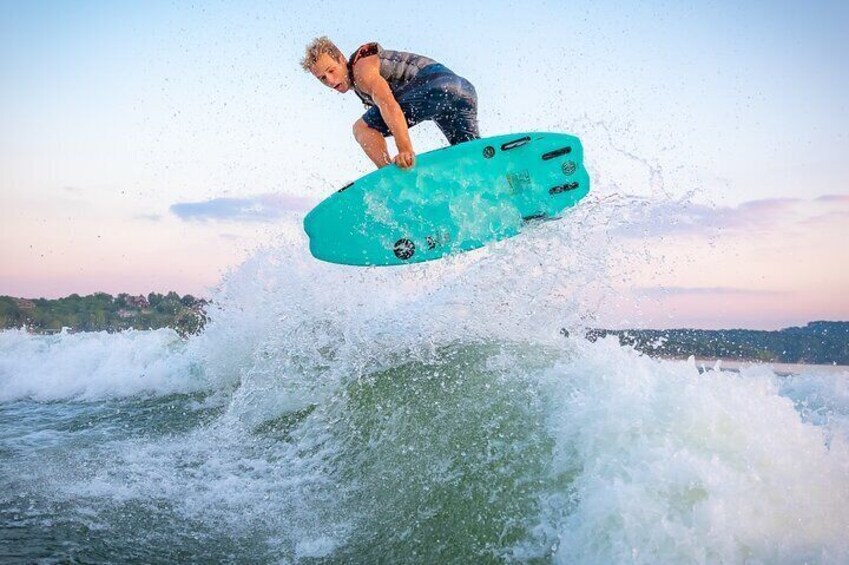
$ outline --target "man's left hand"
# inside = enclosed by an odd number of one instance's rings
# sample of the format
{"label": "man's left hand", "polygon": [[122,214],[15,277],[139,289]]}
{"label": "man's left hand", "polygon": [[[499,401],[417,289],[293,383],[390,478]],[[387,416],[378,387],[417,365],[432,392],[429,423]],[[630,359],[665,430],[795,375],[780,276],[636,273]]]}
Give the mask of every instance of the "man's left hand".
{"label": "man's left hand", "polygon": [[403,169],[407,169],[412,168],[415,164],[416,155],[411,151],[403,151],[398,153],[399,154],[394,157],[393,161],[399,168]]}

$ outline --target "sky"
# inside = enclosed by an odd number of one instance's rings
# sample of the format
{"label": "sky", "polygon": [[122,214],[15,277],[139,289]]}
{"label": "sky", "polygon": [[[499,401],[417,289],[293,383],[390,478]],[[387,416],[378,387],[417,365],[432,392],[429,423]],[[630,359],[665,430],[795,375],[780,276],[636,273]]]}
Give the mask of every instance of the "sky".
{"label": "sky", "polygon": [[[326,90],[297,64],[314,36],[327,34],[347,53],[366,41],[429,55],[476,84],[483,135],[539,130],[570,132],[582,138],[597,203],[609,198],[652,202],[649,208],[633,204],[627,225],[612,231],[622,249],[663,257],[662,265],[648,264],[623,284],[629,296],[644,296],[644,325],[776,328],[817,319],[849,319],[849,175],[844,166],[849,150],[849,58],[845,57],[849,10],[845,3],[735,2],[433,2],[405,5],[403,10],[365,9],[362,2],[73,2],[1,0],[0,17],[0,294],[48,298],[99,291],[140,293],[173,291],[205,296],[230,269],[277,236],[280,222],[303,213],[337,188],[371,170],[349,131],[363,109],[355,97]],[[412,129],[414,147],[420,153],[445,143],[431,123]]]}

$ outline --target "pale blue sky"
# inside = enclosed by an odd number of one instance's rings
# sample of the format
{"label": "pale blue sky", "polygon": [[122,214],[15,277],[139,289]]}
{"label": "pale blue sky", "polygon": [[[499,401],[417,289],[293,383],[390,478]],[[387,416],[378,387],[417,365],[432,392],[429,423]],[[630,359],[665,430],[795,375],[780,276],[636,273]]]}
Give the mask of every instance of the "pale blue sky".
{"label": "pale blue sky", "polygon": [[[0,275],[0,294],[39,289],[44,293],[92,292],[99,281],[149,290],[178,287],[198,293],[267,234],[253,220],[245,221],[246,201],[298,210],[371,169],[350,135],[350,126],[363,110],[355,98],[326,90],[297,64],[308,40],[326,33],[346,52],[371,39],[390,47],[429,55],[471,80],[478,90],[483,135],[530,130],[563,130],[583,137],[596,194],[692,196],[695,201],[727,208],[762,200],[849,194],[844,158],[849,154],[849,65],[845,40],[849,11],[845,3],[737,2],[428,2],[379,10],[358,2],[289,3],[273,1],[227,2],[3,2],[0,6],[0,207],[2,262],[17,267]],[[445,143],[434,127],[427,125],[412,130],[419,153]],[[229,222],[219,221],[228,202],[240,207]],[[196,221],[205,204],[216,211],[207,223]],[[150,274],[153,261],[162,271]]]}
{"label": "pale blue sky", "polygon": [[[296,65],[304,45],[312,36],[326,32],[346,50],[373,38],[387,46],[427,53],[472,80],[479,90],[482,128],[487,133],[532,129],[580,129],[581,120],[604,123],[628,150],[649,160],[673,146],[675,164],[699,170],[705,183],[712,174],[739,186],[722,197],[733,200],[794,194],[794,185],[814,179],[813,194],[845,190],[841,159],[849,147],[849,110],[845,101],[849,71],[842,34],[849,26],[846,8],[837,3],[817,3],[803,9],[790,2],[692,4],[649,2],[622,7],[622,3],[441,2],[406,6],[403,11],[362,10],[360,3],[284,6],[280,2],[186,3],[140,2],[4,2],[0,22],[0,113],[4,170],[13,174],[24,160],[68,162],[69,176],[58,183],[131,183],[142,175],[154,175],[141,190],[157,190],[157,197],[211,196],[220,191],[268,191],[280,187],[281,176],[292,171],[266,166],[267,161],[304,165],[328,152],[344,154],[334,179],[344,180],[363,171],[358,154],[351,158],[350,124],[359,113],[357,101],[320,90]],[[233,166],[263,169],[253,178],[241,180],[221,170],[215,179],[196,174],[188,160],[219,162],[233,151],[229,144],[252,147],[235,155]],[[139,168],[139,156],[152,160],[147,170],[100,176],[103,161]],[[167,165],[176,176],[163,178],[157,169]],[[426,148],[442,142],[436,135],[425,139]],[[307,142],[292,149],[292,138]]]}

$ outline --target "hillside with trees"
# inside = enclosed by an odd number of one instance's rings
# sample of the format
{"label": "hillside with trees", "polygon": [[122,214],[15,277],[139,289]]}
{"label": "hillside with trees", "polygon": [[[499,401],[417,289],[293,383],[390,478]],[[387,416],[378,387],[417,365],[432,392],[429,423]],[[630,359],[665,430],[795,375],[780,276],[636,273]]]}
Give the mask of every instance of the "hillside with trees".
{"label": "hillside with trees", "polygon": [[86,296],[73,295],[58,299],[27,299],[0,295],[0,329],[25,328],[35,333],[49,333],[61,331],[64,327],[74,331],[105,331],[114,332],[129,329],[156,329],[168,327],[185,336],[199,332],[206,321],[205,308],[209,301],[188,295],[181,296],[172,291],[166,294],[151,293],[146,296],[141,295],[135,296],[123,293],[114,297],[106,293],[97,293]]}
{"label": "hillside with trees", "polygon": [[815,321],[803,327],[792,327],[774,331],[747,330],[743,329],[719,330],[678,329],[664,330],[595,330],[587,333],[590,340],[607,335],[617,335],[621,344],[631,345],[646,354],[673,357],[694,356],[707,359],[750,360],[781,363],[826,364],[849,365],[849,322]]}
{"label": "hillside with trees", "polygon": [[[766,362],[849,365],[849,322],[815,321],[801,327],[793,327],[775,331],[737,329],[723,330],[676,329],[664,330],[591,330],[585,335],[591,340],[614,334],[623,345],[629,345],[649,355],[681,358],[691,356],[708,359],[746,360]],[[25,328],[32,333],[52,333],[67,328],[71,331],[102,331],[115,332],[130,329],[146,329],[172,328],[184,337],[200,332],[207,321],[206,308],[209,301],[189,295],[180,296],[174,291],[164,294],[153,293],[135,296],[124,293],[113,296],[102,292],[82,297],[76,294],[60,299],[28,299],[0,296],[0,329]]]}

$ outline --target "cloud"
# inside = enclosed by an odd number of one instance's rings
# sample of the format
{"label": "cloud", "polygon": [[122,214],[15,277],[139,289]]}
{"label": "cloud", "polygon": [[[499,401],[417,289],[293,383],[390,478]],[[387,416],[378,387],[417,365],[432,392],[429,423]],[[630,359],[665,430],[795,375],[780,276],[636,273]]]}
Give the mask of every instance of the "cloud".
{"label": "cloud", "polygon": [[[618,224],[613,230],[616,235],[631,238],[674,236],[715,236],[725,233],[743,233],[768,232],[787,228],[793,225],[809,228],[820,223],[849,221],[849,195],[825,195],[813,199],[783,198],[753,200],[734,206],[713,206],[683,201],[652,202],[648,200],[632,199],[623,205],[619,203]],[[306,212],[316,204],[315,199],[271,193],[244,198],[221,197],[198,202],[174,203],[169,210],[184,221],[272,222],[290,212]],[[139,219],[160,220],[156,215],[142,215]]]}
{"label": "cloud", "polygon": [[833,203],[837,203],[849,205],[849,195],[825,195],[817,198],[816,200],[822,202]]}
{"label": "cloud", "polygon": [[620,224],[615,228],[615,233],[627,237],[637,238],[679,235],[684,236],[714,236],[724,233],[775,231],[797,225],[808,227],[819,222],[841,221],[849,216],[849,195],[826,195],[814,199],[782,198],[756,200],[742,203],[737,206],[713,206],[681,201],[654,203],[643,200],[629,203]]}
{"label": "cloud", "polygon": [[289,212],[301,212],[309,210],[315,203],[314,199],[276,194],[265,194],[247,198],[233,198],[221,197],[199,202],[176,203],[170,207],[170,211],[184,221],[207,221],[211,220],[245,222],[255,222],[274,221]]}
{"label": "cloud", "polygon": [[649,296],[660,296],[664,297],[679,296],[747,296],[751,297],[758,296],[777,296],[789,294],[787,292],[781,291],[759,290],[735,287],[643,287],[635,289],[636,293]]}
{"label": "cloud", "polygon": [[162,215],[158,214],[148,213],[150,214],[137,214],[133,217],[138,220],[157,222],[162,220]]}

